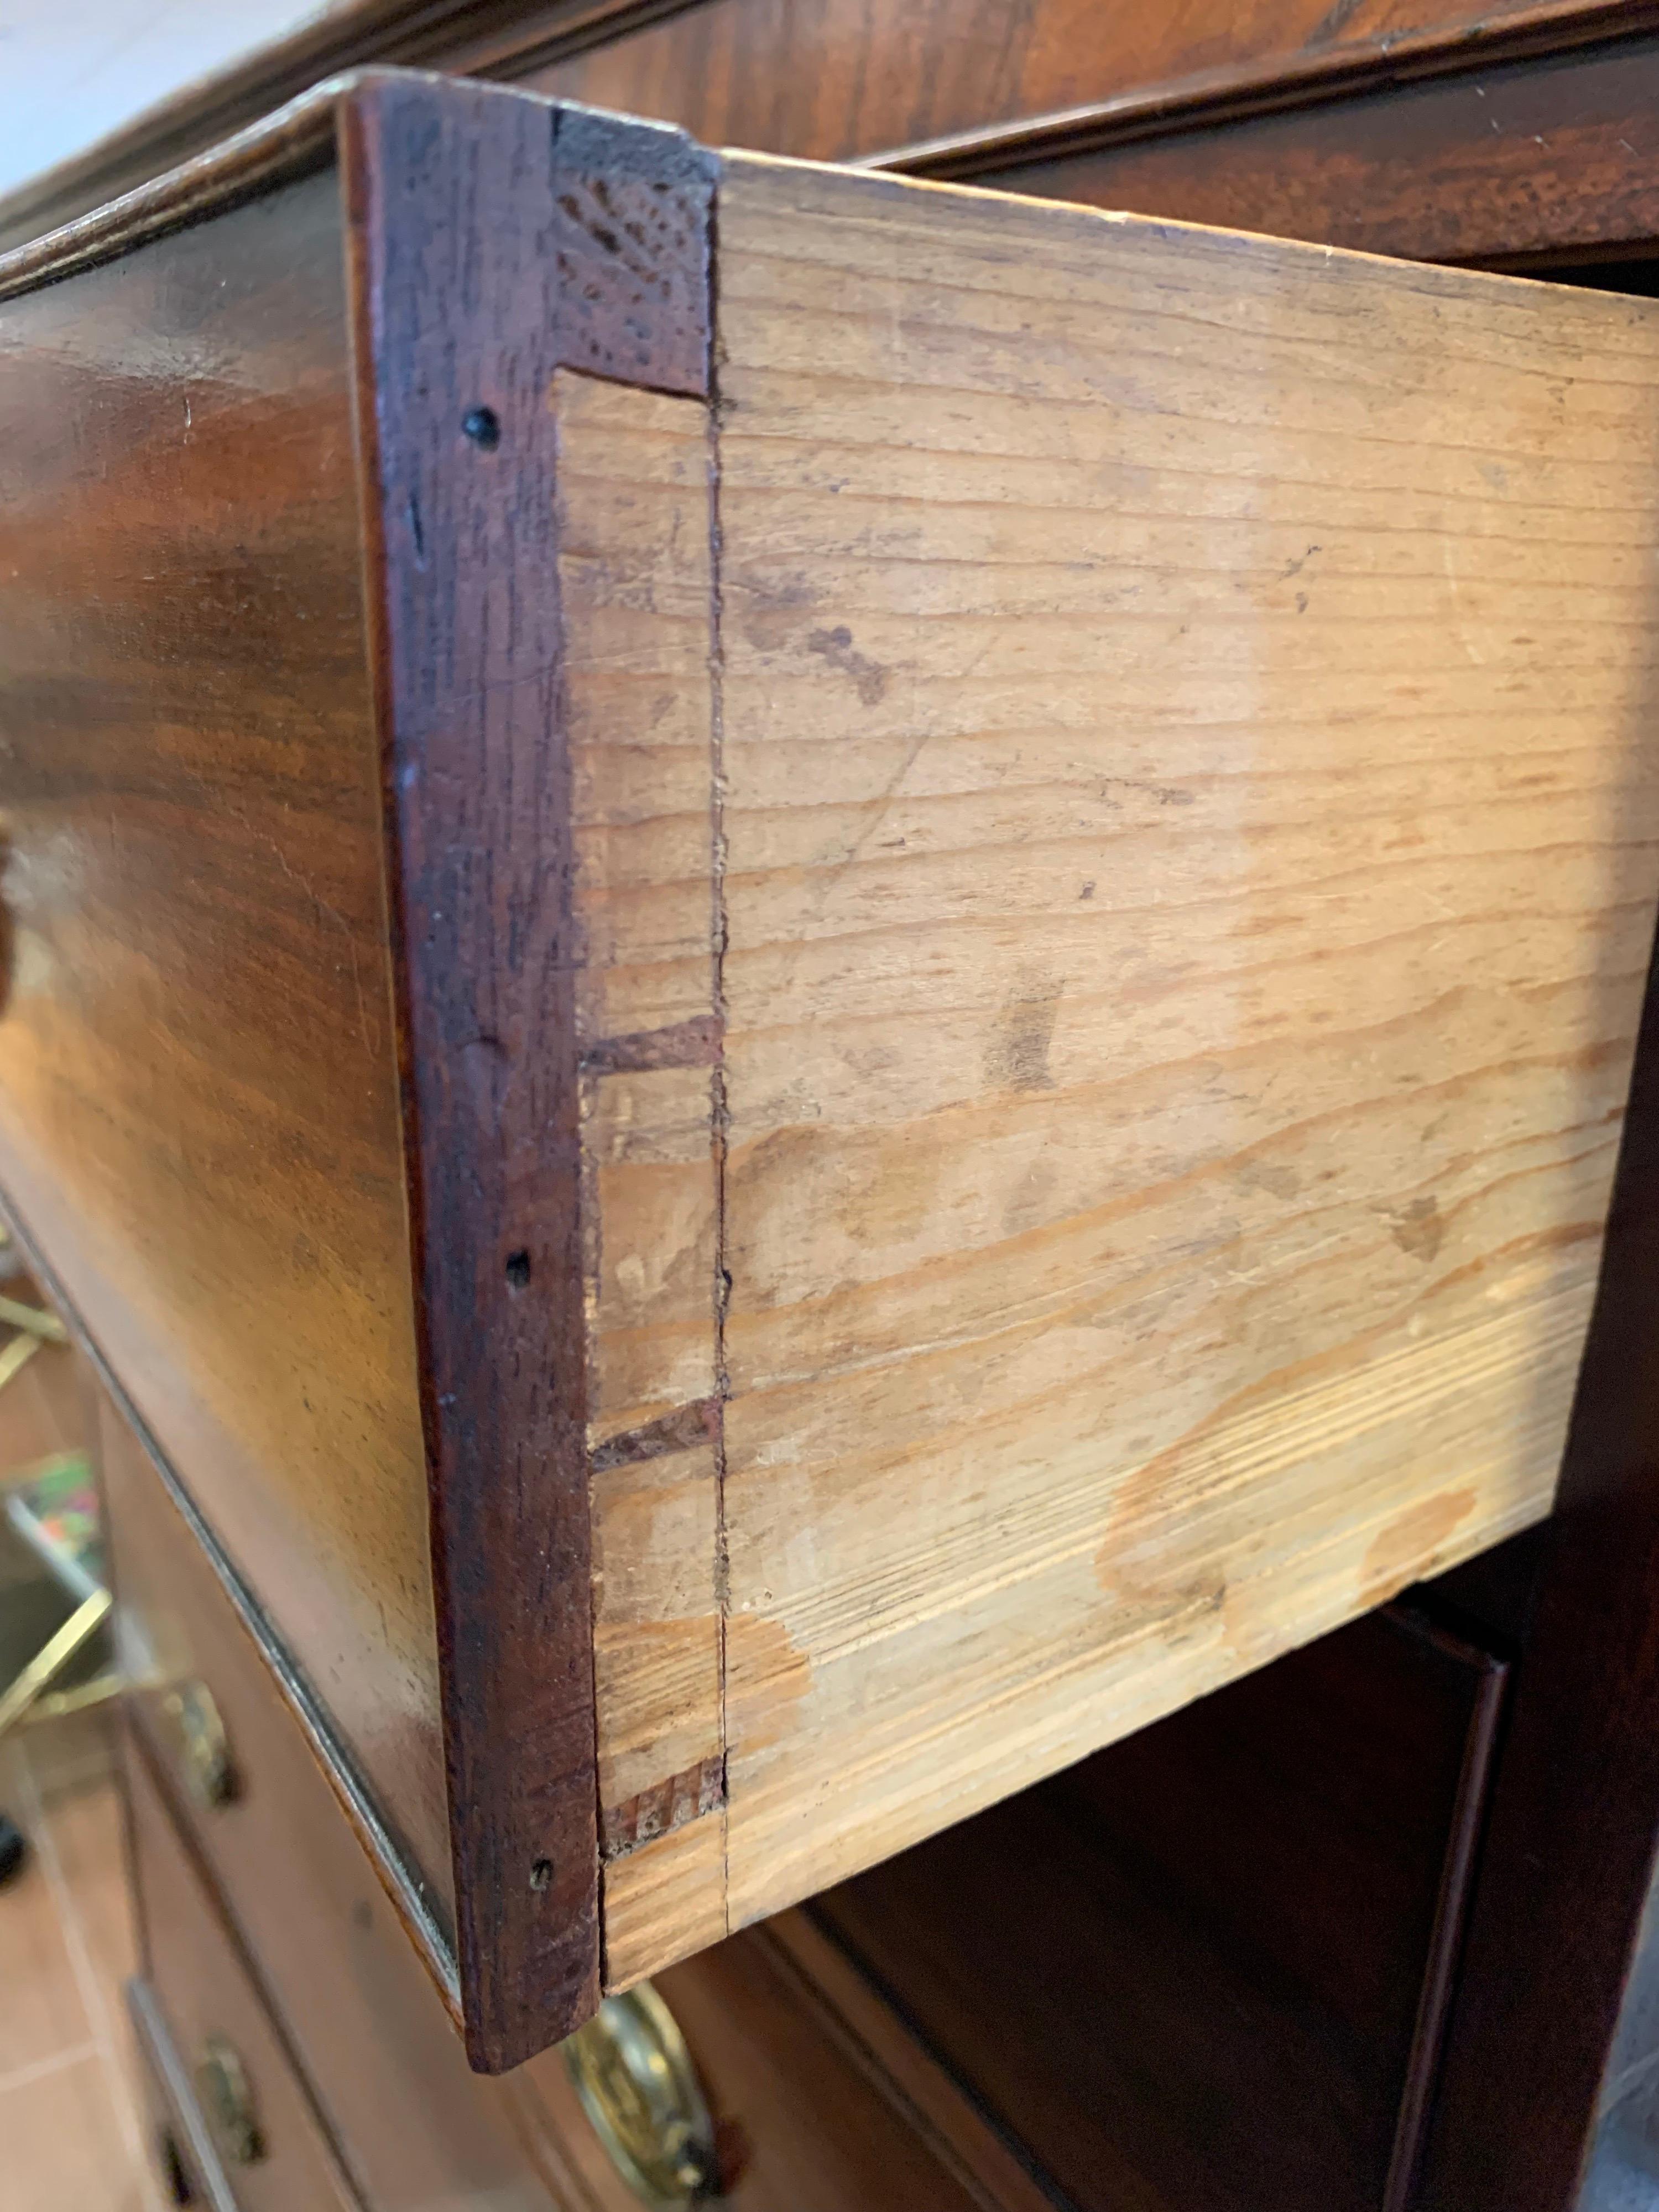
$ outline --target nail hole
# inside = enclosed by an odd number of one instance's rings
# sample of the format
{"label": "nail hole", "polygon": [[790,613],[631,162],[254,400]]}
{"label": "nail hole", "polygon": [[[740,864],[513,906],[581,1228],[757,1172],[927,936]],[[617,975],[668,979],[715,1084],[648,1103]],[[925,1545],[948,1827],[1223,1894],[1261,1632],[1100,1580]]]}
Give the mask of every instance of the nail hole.
{"label": "nail hole", "polygon": [[499,445],[501,438],[501,422],[494,410],[485,406],[471,408],[464,418],[462,428],[465,435],[484,451],[493,450]]}
{"label": "nail hole", "polygon": [[550,1887],[553,1872],[552,1863],[548,1858],[539,1858],[533,1863],[530,1875],[530,1886],[533,1892],[543,1893]]}
{"label": "nail hole", "polygon": [[514,1251],[507,1256],[505,1265],[505,1276],[508,1285],[515,1291],[524,1289],[530,1283],[532,1270],[531,1256],[528,1251],[521,1249]]}

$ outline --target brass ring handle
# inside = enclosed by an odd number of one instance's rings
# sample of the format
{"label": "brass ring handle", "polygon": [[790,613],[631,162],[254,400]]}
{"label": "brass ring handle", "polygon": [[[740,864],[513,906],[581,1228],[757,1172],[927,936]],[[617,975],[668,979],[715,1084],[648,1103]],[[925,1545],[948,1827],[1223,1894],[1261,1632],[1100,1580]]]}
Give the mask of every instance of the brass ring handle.
{"label": "brass ring handle", "polygon": [[643,2203],[661,2212],[705,2203],[718,2193],[718,2166],[714,2125],[685,2040],[666,2005],[648,1983],[604,2001],[597,2014],[562,2045],[566,2066],[583,2108],[621,2176]]}
{"label": "brass ring handle", "polygon": [[204,1809],[212,1810],[229,1802],[235,1794],[235,1779],[226,1732],[215,1700],[204,1683],[191,1680],[167,1691],[156,1700],[155,1710],[169,1737],[190,1797]]}
{"label": "brass ring handle", "polygon": [[204,2118],[221,2154],[230,2165],[253,2165],[265,2155],[265,2144],[247,2074],[236,2048],[223,2035],[211,2032],[204,2040],[196,2069],[196,2083]]}

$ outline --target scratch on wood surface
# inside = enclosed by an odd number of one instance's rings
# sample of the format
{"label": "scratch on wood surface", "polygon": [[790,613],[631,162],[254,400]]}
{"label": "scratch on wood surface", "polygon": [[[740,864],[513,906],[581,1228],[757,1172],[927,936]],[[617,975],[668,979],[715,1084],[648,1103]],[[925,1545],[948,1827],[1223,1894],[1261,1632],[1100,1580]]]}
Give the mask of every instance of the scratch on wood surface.
{"label": "scratch on wood surface", "polygon": [[681,1067],[714,1066],[720,1045],[717,1014],[699,1015],[671,1025],[599,1040],[583,1048],[580,1063],[583,1074],[597,1076]]}
{"label": "scratch on wood surface", "polygon": [[669,1455],[714,1438],[718,1424],[719,1401],[713,1397],[684,1405],[652,1421],[611,1437],[590,1452],[590,1470],[594,1474]]}

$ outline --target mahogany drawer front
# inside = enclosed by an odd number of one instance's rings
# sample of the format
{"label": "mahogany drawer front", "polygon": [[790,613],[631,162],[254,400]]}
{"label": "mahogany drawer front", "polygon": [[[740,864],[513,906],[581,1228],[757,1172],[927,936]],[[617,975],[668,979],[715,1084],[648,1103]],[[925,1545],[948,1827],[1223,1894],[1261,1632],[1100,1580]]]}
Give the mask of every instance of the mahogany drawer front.
{"label": "mahogany drawer front", "polygon": [[131,1814],[133,1864],[147,1983],[190,2079],[240,2212],[363,2212],[334,2157],[313,2107],[240,1956],[147,1769],[143,1753],[130,1752],[123,1769]]}
{"label": "mahogany drawer front", "polygon": [[[516,2063],[624,1987],[1127,1735],[1547,1513],[1593,1290],[1656,892],[1659,781],[1639,728],[1644,530],[1659,498],[1659,307],[734,155],[500,90],[380,75],[336,85],[204,171],[0,270],[0,489],[21,541],[0,603],[15,980],[0,1037],[0,1180],[307,1697],[320,1750],[361,1783],[406,1910],[420,1890],[477,2063]],[[159,567],[129,559],[138,514],[157,520]]]}
{"label": "mahogany drawer front", "polygon": [[234,2193],[190,2072],[149,1981],[140,1974],[129,1980],[125,1993],[138,2066],[137,2090],[147,2123],[149,2143],[165,2202],[204,2203],[210,2212],[234,2212]]}
{"label": "mahogany drawer front", "polygon": [[[379,2212],[462,2212],[481,2201],[502,2212],[549,2212],[549,2200],[490,2082],[471,2073],[459,2038],[319,1765],[199,1546],[176,1511],[147,1457],[106,1401],[100,1410],[100,1457],[118,1592],[118,1637],[136,1686],[129,1699],[132,1718],[249,1951],[365,2203]],[[222,1743],[216,1757],[202,1735],[217,1726]]]}
{"label": "mahogany drawer front", "polygon": [[[326,179],[179,238],[166,252],[91,273],[69,294],[33,302],[29,341],[5,346],[6,443],[35,442],[36,466],[6,477],[9,525],[51,544],[35,586],[4,607],[11,991],[0,1043],[0,1149],[8,1196],[59,1289],[238,1567],[254,1585],[425,1878],[441,1898],[448,1874],[421,1441],[362,607],[336,198]],[[78,458],[26,427],[72,416],[93,442]],[[92,579],[72,637],[52,577]],[[128,374],[123,349],[136,325],[162,374]]]}

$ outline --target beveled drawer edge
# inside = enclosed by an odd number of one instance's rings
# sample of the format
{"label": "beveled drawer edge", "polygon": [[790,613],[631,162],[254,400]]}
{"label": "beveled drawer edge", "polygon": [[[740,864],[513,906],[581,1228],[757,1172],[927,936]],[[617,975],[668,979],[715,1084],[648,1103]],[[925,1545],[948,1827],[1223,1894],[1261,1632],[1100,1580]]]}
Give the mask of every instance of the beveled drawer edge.
{"label": "beveled drawer edge", "polygon": [[296,1721],[314,1757],[456,2026],[462,2025],[460,1985],[453,1940],[424,1895],[404,1850],[380,1814],[338,1741],[319,1700],[274,1635],[258,1605],[94,1340],[9,1194],[0,1190],[0,1212],[53,1308],[64,1322],[120,1418],[126,1423],[172,1503],[196,1540],[264,1668]]}
{"label": "beveled drawer edge", "polygon": [[337,103],[348,80],[337,76],[325,81],[222,143],[27,244],[0,255],[0,299],[91,265],[285,179],[325,164],[331,155]]}
{"label": "beveled drawer edge", "polygon": [[1651,0],[1613,4],[1543,3],[1476,14],[1470,21],[1431,23],[1352,43],[1316,43],[1297,52],[1205,68],[1066,106],[988,122],[849,157],[848,166],[883,169],[936,180],[973,181],[1027,161],[1057,161],[1147,139],[1211,130],[1289,111],[1319,110],[1346,99],[1373,97],[1413,84],[1445,80],[1581,52],[1587,47],[1626,46],[1659,28]]}
{"label": "beveled drawer edge", "polygon": [[192,2180],[203,2188],[210,2212],[239,2212],[237,2203],[154,1990],[146,1978],[137,1975],[127,1981],[125,1992],[128,2011],[143,2061],[179,2136]]}

